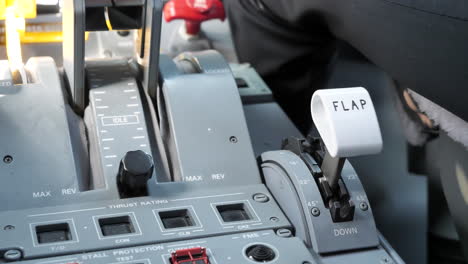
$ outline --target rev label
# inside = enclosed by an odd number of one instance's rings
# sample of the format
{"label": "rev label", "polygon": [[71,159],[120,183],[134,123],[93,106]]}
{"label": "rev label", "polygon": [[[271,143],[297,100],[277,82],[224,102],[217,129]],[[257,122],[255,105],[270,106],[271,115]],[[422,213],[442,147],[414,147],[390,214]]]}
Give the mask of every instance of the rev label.
{"label": "rev label", "polygon": [[77,190],[76,188],[69,188],[67,189],[62,189],[62,195],[69,195],[76,194]]}
{"label": "rev label", "polygon": [[212,174],[211,176],[212,180],[224,180],[225,176],[225,174],[223,173],[215,173],[217,174]]}

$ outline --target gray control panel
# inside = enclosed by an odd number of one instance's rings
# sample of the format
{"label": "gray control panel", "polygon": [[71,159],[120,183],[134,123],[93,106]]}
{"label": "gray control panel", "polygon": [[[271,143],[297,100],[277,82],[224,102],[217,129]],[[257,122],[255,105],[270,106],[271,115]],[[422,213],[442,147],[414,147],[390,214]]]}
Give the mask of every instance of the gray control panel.
{"label": "gray control panel", "polygon": [[[349,163],[346,163],[342,173],[342,178],[345,183],[352,200],[359,204],[359,209],[355,210],[353,221],[334,222],[317,186],[311,172],[301,159],[295,154],[289,151],[277,151],[275,152],[267,152],[262,155],[262,166],[267,185],[275,196],[287,215],[292,215],[291,220],[297,228],[297,235],[303,238],[305,243],[311,246],[319,253],[327,253],[375,247],[379,245],[378,237],[370,206],[365,193],[357,175]],[[319,173],[319,168],[316,162],[312,159],[314,171]]]}
{"label": "gray control panel", "polygon": [[[368,200],[357,175],[349,163],[345,164],[341,177],[351,201],[358,205],[351,220],[336,222],[330,213],[316,180],[321,171],[318,162],[287,150],[269,151],[257,156],[273,138],[264,141],[254,126],[248,126],[244,115],[256,109],[274,109],[285,120],[284,114],[272,100],[262,81],[252,68],[231,68],[215,51],[180,55],[174,59],[162,56],[160,64],[161,79],[157,98],[150,98],[141,85],[137,67],[125,60],[102,59],[86,62],[87,105],[83,116],[76,115],[69,106],[55,66],[50,59],[31,59],[27,71],[34,73],[30,84],[19,87],[1,87],[0,98],[9,104],[1,104],[2,130],[9,138],[0,138],[2,156],[10,155],[13,160],[4,159],[0,167],[2,182],[0,196],[4,202],[0,208],[0,262],[14,262],[45,264],[74,263],[177,264],[200,263],[209,264],[269,263],[273,264],[354,263],[401,263],[389,245],[385,243],[376,230]],[[39,198],[33,196],[46,187],[53,191]],[[35,102],[38,90],[51,95]],[[244,84],[234,78],[244,79],[250,92],[242,92]],[[34,118],[45,118],[46,123],[34,123]],[[20,118],[29,122],[14,125]],[[275,127],[266,118],[267,127]],[[54,159],[43,158],[53,153]],[[15,112],[12,104],[20,105]]]}
{"label": "gray control panel", "polygon": [[[174,242],[163,244],[149,244],[149,245],[99,251],[91,253],[69,255],[65,257],[57,257],[48,259],[48,263],[85,263],[108,264],[112,263],[133,264],[171,264],[171,253],[177,250],[183,250],[192,247],[202,247],[207,248],[207,253],[210,263],[215,264],[259,263],[248,258],[247,255],[248,249],[253,246],[265,246],[271,249],[274,253],[271,263],[317,263],[299,239],[292,237],[284,237],[278,236],[274,230],[264,230],[260,232],[247,232],[230,235],[219,236],[209,239],[200,239],[186,240],[182,242]],[[36,261],[26,261],[23,263],[43,263]],[[296,252],[289,256],[288,252]]]}
{"label": "gray control panel", "polygon": [[[140,150],[153,156],[151,148],[142,100],[138,84],[127,62],[123,60],[107,60],[103,60],[91,61],[87,63],[87,68],[88,84],[90,88],[89,97],[89,105],[86,118],[89,127],[94,127],[93,135],[88,137],[94,141],[91,145],[96,147],[90,152],[98,157],[91,156],[91,160],[95,160],[95,163],[91,163],[95,168],[91,184],[93,189],[106,188],[115,188],[114,181],[118,171],[120,161],[128,150]],[[116,72],[121,73],[116,76]]]}
{"label": "gray control panel", "polygon": [[14,85],[12,81],[9,67],[2,67],[3,74],[6,78],[0,87],[0,155],[3,160],[0,163],[0,176],[2,180],[0,187],[0,211],[4,211],[52,205],[58,200],[66,200],[74,194],[86,189],[89,181],[84,175],[88,174],[89,163],[82,158],[86,156],[86,149],[80,134],[84,129],[83,123],[64,100],[64,92],[61,86],[59,72],[52,58],[43,57],[30,59],[26,66],[31,78],[32,83]]}

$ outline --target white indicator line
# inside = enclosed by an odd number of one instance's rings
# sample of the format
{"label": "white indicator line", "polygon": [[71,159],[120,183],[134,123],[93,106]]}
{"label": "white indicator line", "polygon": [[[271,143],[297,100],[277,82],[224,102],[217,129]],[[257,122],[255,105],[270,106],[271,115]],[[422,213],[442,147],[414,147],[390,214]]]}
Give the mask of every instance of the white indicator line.
{"label": "white indicator line", "polygon": [[144,136],[135,136],[131,138],[135,139],[143,139],[146,137]]}
{"label": "white indicator line", "polygon": [[102,141],[112,141],[115,139],[113,138],[103,138]]}
{"label": "white indicator line", "polygon": [[102,130],[99,132],[103,133],[107,133],[109,131],[105,130]]}
{"label": "white indicator line", "polygon": [[134,112],[134,114],[138,114],[137,115],[141,113],[137,111],[138,112]]}
{"label": "white indicator line", "polygon": [[141,127],[137,128],[137,130],[144,130],[142,129],[144,128]]}
{"label": "white indicator line", "polygon": [[103,147],[104,150],[109,150],[111,148],[109,147]]}
{"label": "white indicator line", "polygon": [[166,233],[161,235],[164,235],[162,236],[174,235],[176,233]]}
{"label": "white indicator line", "polygon": [[205,230],[203,229],[199,229],[201,230],[194,230],[191,232],[200,232]]}
{"label": "white indicator line", "polygon": [[106,207],[99,207],[97,208],[92,208],[77,210],[65,211],[49,213],[37,214],[32,215],[28,215],[28,217],[43,216],[49,215],[53,215],[69,213],[81,212],[86,211],[90,211],[97,210],[106,209]]}
{"label": "white indicator line", "polygon": [[258,225],[262,225],[264,223],[257,223],[253,224],[250,224],[253,226]]}
{"label": "white indicator line", "polygon": [[171,200],[172,202],[177,201],[191,200],[196,199],[210,198],[219,197],[232,196],[241,195],[245,193],[233,193],[231,194],[223,194],[219,195],[205,196],[195,197],[187,198],[175,199]]}
{"label": "white indicator line", "polygon": [[135,89],[127,89],[123,91],[125,92],[123,93],[127,93],[134,92],[137,90]]}
{"label": "white indicator line", "polygon": [[103,115],[105,114],[99,114],[96,116],[101,117],[105,116]]}
{"label": "white indicator line", "polygon": [[111,158],[115,158],[118,156],[114,155],[108,155],[104,157],[107,159]]}
{"label": "white indicator line", "polygon": [[94,94],[104,94],[107,92],[105,91],[94,91]]}
{"label": "white indicator line", "polygon": [[96,106],[97,109],[105,109],[109,108],[109,106]]}
{"label": "white indicator line", "polygon": [[131,86],[135,84],[131,82],[130,82],[129,81],[128,86]]}
{"label": "white indicator line", "polygon": [[223,228],[227,229],[232,228],[234,228],[234,226],[224,226]]}
{"label": "white indicator line", "polygon": [[95,98],[95,101],[98,102],[102,101],[102,99],[100,98]]}
{"label": "white indicator line", "polygon": [[127,104],[127,107],[137,107],[140,105],[138,104]]}
{"label": "white indicator line", "polygon": [[113,167],[113,164],[107,164],[106,167]]}
{"label": "white indicator line", "polygon": [[144,144],[141,144],[140,147],[146,147],[148,145]]}
{"label": "white indicator line", "polygon": [[198,244],[206,243],[206,241],[198,241],[194,242],[187,243],[181,244],[179,244],[167,246],[168,248],[171,247],[178,247],[187,245]]}
{"label": "white indicator line", "polygon": [[130,99],[137,99],[137,96],[131,96]]}

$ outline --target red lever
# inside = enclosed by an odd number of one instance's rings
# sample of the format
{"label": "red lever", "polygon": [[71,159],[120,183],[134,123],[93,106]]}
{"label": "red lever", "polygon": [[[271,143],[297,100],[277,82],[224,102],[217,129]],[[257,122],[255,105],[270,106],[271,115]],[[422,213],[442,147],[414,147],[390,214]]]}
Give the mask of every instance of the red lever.
{"label": "red lever", "polygon": [[219,0],[171,0],[165,4],[164,9],[164,17],[167,22],[177,19],[184,19],[186,27],[187,34],[194,35],[198,34],[200,30],[200,26],[202,22],[213,19],[219,19],[224,20],[226,15],[224,9],[222,2]]}

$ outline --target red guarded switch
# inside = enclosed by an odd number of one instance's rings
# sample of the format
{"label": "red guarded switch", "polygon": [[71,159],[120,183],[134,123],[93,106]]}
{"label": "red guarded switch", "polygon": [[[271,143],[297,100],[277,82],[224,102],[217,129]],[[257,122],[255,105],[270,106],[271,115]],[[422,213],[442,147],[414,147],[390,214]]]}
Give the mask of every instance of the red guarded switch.
{"label": "red guarded switch", "polygon": [[222,2],[219,0],[171,0],[165,4],[163,14],[164,12],[164,17],[167,22],[177,19],[181,19],[185,20],[186,30],[187,34],[194,35],[198,34],[200,30],[200,26],[202,22],[213,19],[219,19],[224,20],[226,16],[224,8]]}
{"label": "red guarded switch", "polygon": [[206,251],[206,249],[202,247],[195,247],[197,248],[184,249],[178,250],[172,253],[171,256],[171,263],[174,264],[210,264]]}

